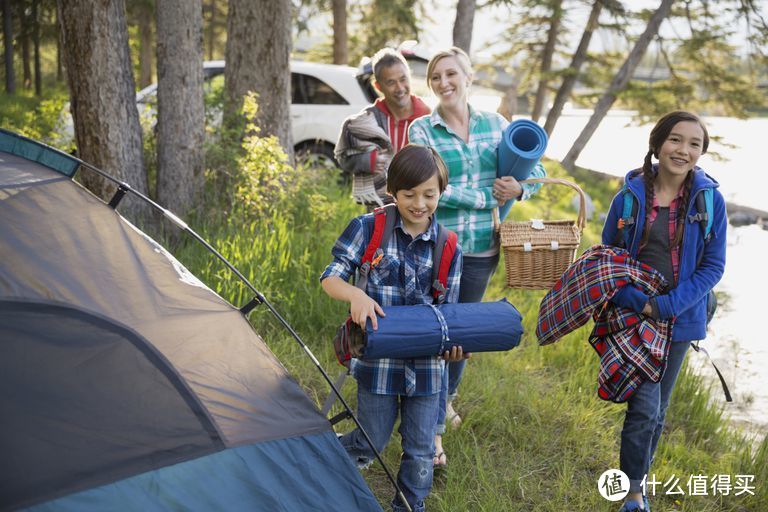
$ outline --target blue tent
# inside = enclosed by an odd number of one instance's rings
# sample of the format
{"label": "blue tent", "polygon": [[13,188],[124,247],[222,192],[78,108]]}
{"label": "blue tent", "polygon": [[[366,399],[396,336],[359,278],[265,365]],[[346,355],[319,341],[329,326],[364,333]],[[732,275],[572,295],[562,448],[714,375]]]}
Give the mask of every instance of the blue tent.
{"label": "blue tent", "polygon": [[0,510],[208,510],[306,511],[311,510],[382,510],[337,440],[330,425],[253,329],[243,314],[190,274],[171,254],[72,179],[80,161],[17,135],[0,130],[0,461]]}

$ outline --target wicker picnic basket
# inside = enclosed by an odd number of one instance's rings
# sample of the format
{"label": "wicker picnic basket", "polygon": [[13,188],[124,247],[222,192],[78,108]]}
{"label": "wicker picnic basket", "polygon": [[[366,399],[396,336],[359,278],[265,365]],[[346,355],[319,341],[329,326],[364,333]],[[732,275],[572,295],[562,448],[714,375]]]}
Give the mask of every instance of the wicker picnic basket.
{"label": "wicker picnic basket", "polygon": [[[501,245],[504,255],[507,284],[510,288],[531,289],[550,289],[574,260],[585,223],[585,194],[577,184],[566,180],[554,178],[541,178],[522,181],[519,183],[537,183],[565,185],[576,190],[580,198],[580,206],[577,220],[564,220],[546,221],[533,219],[529,221],[504,221],[499,226]],[[498,215],[495,211],[494,219],[498,227]]]}

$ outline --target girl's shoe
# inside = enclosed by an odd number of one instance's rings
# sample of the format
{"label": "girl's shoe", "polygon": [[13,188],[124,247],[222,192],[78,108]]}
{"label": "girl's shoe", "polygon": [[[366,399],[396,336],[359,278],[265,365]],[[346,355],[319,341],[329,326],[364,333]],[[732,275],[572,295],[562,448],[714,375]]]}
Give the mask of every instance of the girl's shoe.
{"label": "girl's shoe", "polygon": [[[641,504],[633,500],[632,501],[628,501],[624,503],[619,512],[637,512],[641,511],[646,512],[641,508]],[[646,499],[643,501],[647,503]]]}

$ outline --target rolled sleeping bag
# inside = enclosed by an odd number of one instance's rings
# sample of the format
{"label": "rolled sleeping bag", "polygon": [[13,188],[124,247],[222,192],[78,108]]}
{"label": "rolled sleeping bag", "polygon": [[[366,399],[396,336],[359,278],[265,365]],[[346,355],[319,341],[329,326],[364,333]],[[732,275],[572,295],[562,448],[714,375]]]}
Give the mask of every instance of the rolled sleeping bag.
{"label": "rolled sleeping bag", "polygon": [[[510,123],[504,131],[497,153],[497,177],[512,176],[518,181],[527,179],[536,165],[544,154],[548,141],[548,137],[546,131],[536,123],[530,120],[522,119]],[[509,201],[499,208],[499,219],[503,221],[511,208],[514,201]]]}
{"label": "rolled sleeping bag", "polygon": [[378,329],[373,331],[369,318],[366,327],[365,346],[362,350],[362,359],[396,358],[401,359],[439,355],[455,346],[461,346],[465,352],[507,351],[517,346],[523,333],[522,316],[512,304],[504,299],[496,302],[460,303],[455,304],[399,306],[383,307],[386,316],[378,319]]}

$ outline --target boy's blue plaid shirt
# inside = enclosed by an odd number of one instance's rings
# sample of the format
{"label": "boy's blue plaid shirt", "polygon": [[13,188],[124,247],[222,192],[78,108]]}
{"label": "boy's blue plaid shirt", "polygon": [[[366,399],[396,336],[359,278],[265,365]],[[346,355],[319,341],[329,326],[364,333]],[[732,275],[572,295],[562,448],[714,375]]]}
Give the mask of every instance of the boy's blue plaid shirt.
{"label": "boy's blue plaid shirt", "polygon": [[[492,210],[499,205],[492,193],[494,181],[497,177],[497,148],[509,122],[499,114],[479,111],[469,106],[469,140],[467,144],[449,128],[436,108],[431,115],[418,118],[409,129],[409,142],[433,147],[445,161],[449,172],[449,185],[441,197],[437,214],[438,221],[447,228],[456,232],[464,253],[468,255],[487,251],[493,246],[494,234]],[[526,200],[540,188],[540,184],[523,184],[522,200]],[[544,168],[540,163],[535,166],[529,178],[541,178],[547,176]]]}
{"label": "boy's blue plaid shirt", "polygon": [[[436,225],[433,221],[428,230],[414,239],[405,231],[399,215],[390,240],[381,248],[383,256],[377,265],[370,270],[366,293],[381,306],[411,305],[432,303],[432,253],[437,234]],[[373,394],[417,396],[431,395],[439,392],[444,361],[437,357],[425,358],[363,360],[353,359],[350,368],[359,385]],[[321,280],[334,275],[348,282],[358,268],[374,229],[374,214],[368,214],[353,219],[332,248],[333,260],[321,275]],[[462,259],[460,246],[457,248],[448,276],[446,302],[453,303],[458,301]]]}

